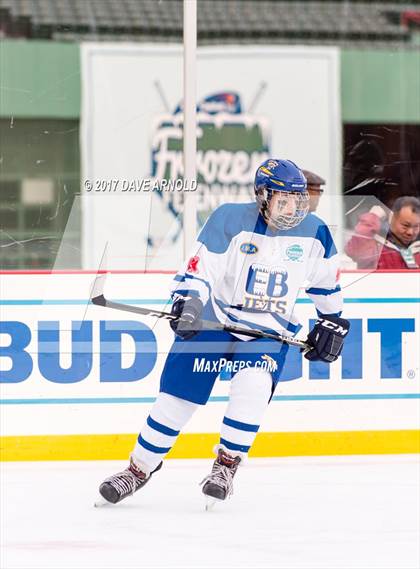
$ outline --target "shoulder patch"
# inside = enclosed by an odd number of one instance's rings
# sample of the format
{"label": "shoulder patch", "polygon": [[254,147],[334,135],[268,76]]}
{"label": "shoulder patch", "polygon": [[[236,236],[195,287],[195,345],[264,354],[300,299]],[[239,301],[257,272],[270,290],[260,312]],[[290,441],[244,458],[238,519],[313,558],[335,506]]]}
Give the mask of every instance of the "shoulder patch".
{"label": "shoulder patch", "polygon": [[258,247],[252,243],[248,242],[246,242],[241,244],[240,249],[241,252],[248,255],[252,254],[256,254],[258,250]]}
{"label": "shoulder patch", "polygon": [[193,273],[197,273],[199,272],[198,267],[199,260],[199,256],[195,256],[191,258],[188,260],[187,272]]}

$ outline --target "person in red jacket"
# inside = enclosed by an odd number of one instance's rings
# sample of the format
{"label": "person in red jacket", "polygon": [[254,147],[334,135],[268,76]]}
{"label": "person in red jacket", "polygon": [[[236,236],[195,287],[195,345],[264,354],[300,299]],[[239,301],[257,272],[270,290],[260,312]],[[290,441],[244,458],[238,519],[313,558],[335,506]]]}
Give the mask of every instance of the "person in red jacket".
{"label": "person in red jacket", "polygon": [[345,251],[357,264],[358,269],[377,270],[392,269],[399,270],[420,268],[420,200],[414,197],[406,196],[397,199],[394,203],[389,224],[389,230],[385,239],[379,235],[381,224],[386,215],[382,208],[375,206],[368,212],[361,215],[355,228],[355,233],[345,246]]}

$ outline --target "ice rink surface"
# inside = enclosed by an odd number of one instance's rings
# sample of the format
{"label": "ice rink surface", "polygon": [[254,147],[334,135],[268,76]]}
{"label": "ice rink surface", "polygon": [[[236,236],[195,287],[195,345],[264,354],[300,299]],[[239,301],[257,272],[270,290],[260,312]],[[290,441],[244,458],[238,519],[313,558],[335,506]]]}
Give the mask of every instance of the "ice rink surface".
{"label": "ice rink surface", "polygon": [[420,478],[419,457],[415,455],[393,456],[311,457],[267,459],[252,459],[239,471],[235,480],[235,494],[228,502],[216,505],[212,512],[204,512],[204,500],[198,483],[210,470],[212,460],[168,460],[145,488],[119,505],[93,508],[97,487],[103,478],[126,466],[125,461],[2,463],[1,468],[1,569],[42,569],[215,568],[354,569],[418,569],[420,562],[419,488]]}

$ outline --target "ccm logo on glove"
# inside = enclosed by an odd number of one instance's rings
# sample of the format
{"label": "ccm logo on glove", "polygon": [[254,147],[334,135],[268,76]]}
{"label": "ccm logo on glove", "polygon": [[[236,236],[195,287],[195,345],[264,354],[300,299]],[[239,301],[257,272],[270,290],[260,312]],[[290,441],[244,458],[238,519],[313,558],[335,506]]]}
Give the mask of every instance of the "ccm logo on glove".
{"label": "ccm logo on glove", "polygon": [[345,336],[346,336],[349,330],[349,323],[347,320],[341,319],[344,322],[346,322],[346,328],[345,326],[341,326],[338,324],[330,320],[321,319],[317,319],[316,325],[321,325],[329,330],[333,330],[335,333],[339,334],[344,337]]}

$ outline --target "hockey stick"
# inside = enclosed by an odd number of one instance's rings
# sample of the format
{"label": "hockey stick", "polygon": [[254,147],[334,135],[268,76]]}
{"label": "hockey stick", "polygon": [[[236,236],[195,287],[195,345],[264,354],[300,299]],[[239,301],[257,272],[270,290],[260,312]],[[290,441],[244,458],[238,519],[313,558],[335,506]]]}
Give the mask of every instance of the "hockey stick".
{"label": "hockey stick", "polygon": [[[106,274],[97,275],[92,288],[91,299],[92,304],[112,309],[148,316],[152,316],[169,320],[176,320],[178,317],[166,312],[126,304],[109,300],[104,295],[104,287],[106,278]],[[300,348],[305,351],[311,347],[304,341],[283,335],[257,330],[248,330],[240,327],[229,325],[224,325],[220,323],[207,320],[202,320],[203,328],[207,330],[225,331],[250,337],[257,338],[265,338],[289,344]]]}

